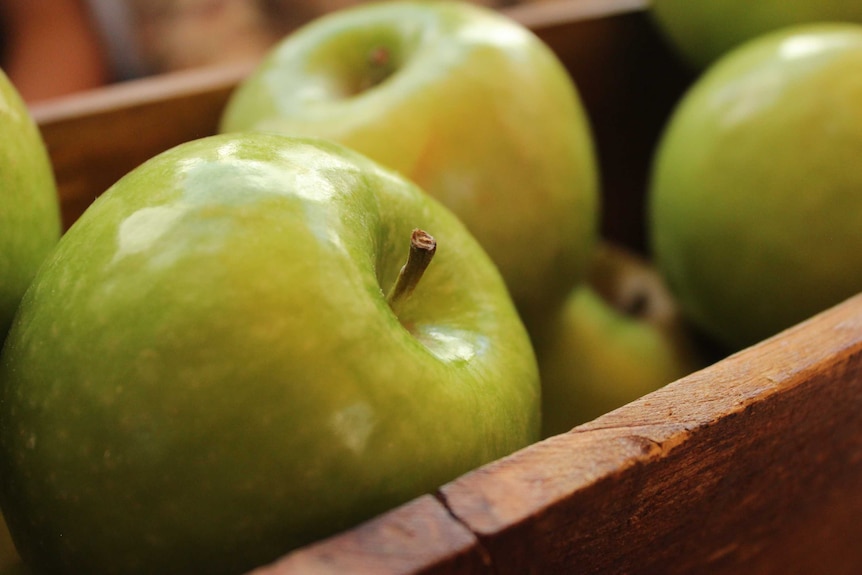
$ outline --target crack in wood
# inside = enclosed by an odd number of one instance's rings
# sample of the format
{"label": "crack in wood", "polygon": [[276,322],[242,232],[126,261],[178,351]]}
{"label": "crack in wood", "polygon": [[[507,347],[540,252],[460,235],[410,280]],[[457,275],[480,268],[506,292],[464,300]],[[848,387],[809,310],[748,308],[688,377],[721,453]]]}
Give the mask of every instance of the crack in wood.
{"label": "crack in wood", "polygon": [[433,495],[443,508],[453,520],[464,527],[473,536],[475,541],[474,548],[479,555],[483,564],[487,567],[490,573],[497,573],[497,569],[494,563],[492,555],[488,548],[483,542],[483,536],[475,530],[466,522],[455,513],[450,505],[446,496],[441,490],[436,490]]}

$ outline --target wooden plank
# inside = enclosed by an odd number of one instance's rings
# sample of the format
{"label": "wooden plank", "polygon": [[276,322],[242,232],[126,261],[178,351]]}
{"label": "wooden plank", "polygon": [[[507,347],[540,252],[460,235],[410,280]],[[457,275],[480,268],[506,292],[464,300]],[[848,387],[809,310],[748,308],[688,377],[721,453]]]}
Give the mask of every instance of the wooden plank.
{"label": "wooden plank", "polygon": [[429,494],[368,522],[362,526],[290,554],[271,565],[253,571],[251,575],[283,575],[292,574],[341,575],[348,573],[355,575],[410,575],[442,573],[449,575],[479,575],[491,572],[485,556],[474,535],[452,517],[439,501]]}
{"label": "wooden plank", "polygon": [[235,83],[251,68],[250,64],[197,70],[119,84],[32,107],[32,113],[40,127],[53,164],[60,194],[65,228],[72,224],[96,197],[122,176],[147,159],[180,143],[215,133],[219,115]]}
{"label": "wooden plank", "polygon": [[643,253],[647,253],[645,235],[645,198],[654,150],[667,120],[683,92],[694,79],[694,74],[672,54],[645,13],[636,10],[582,20],[547,23],[536,29],[537,34],[552,48],[568,69],[577,86],[591,123],[600,171],[603,200],[601,230],[604,236]]}
{"label": "wooden plank", "polygon": [[471,473],[442,488],[442,497],[452,513],[477,534],[499,573],[776,573],[859,573],[862,565],[858,518],[862,511],[862,324],[862,296],[858,296],[802,324],[563,435],[557,436]]}
{"label": "wooden plank", "polygon": [[649,0],[561,0],[547,1],[518,3],[500,10],[505,14],[541,35],[544,30],[569,23],[601,19],[626,14],[645,11],[649,4]]}

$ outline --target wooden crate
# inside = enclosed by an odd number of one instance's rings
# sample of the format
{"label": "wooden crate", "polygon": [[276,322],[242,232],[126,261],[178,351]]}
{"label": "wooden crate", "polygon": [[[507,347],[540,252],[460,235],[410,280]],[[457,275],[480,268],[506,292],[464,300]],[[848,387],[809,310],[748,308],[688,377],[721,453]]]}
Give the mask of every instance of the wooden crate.
{"label": "wooden crate", "polygon": [[[293,552],[255,575],[307,573],[432,574],[498,573],[701,573],[862,573],[862,551],[856,519],[862,512],[862,300],[859,295],[795,327],[593,421],[466,474],[439,489],[346,532]],[[508,14],[530,27],[555,50],[576,80],[593,124],[602,168],[605,236],[643,250],[643,192],[654,145],[673,105],[692,78],[661,42],[644,11],[644,0],[572,0],[513,8]],[[170,75],[123,84],[33,107],[55,164],[66,224],[71,224],[99,193],[142,161],[176,144],[214,133],[220,112],[232,88],[252,68],[249,64]]]}

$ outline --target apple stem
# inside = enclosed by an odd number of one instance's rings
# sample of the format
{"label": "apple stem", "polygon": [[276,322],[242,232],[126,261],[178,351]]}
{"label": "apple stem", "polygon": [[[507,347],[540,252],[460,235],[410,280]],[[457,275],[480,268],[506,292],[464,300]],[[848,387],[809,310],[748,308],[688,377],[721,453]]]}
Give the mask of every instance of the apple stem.
{"label": "apple stem", "polygon": [[411,235],[410,246],[406,263],[402,267],[396,280],[386,298],[387,303],[397,314],[397,307],[411,295],[431,261],[436,251],[436,240],[426,232],[420,229],[414,229]]}

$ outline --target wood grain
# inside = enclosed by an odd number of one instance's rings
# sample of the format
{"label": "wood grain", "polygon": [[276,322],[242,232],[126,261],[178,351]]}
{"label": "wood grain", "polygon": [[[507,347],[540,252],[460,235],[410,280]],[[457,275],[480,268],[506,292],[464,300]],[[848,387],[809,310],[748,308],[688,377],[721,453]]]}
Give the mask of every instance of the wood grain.
{"label": "wood grain", "polygon": [[253,571],[252,575],[282,575],[288,573],[326,575],[401,575],[427,573],[446,573],[450,575],[465,575],[489,572],[488,559],[477,542],[476,537],[450,515],[443,505],[431,495],[426,495],[365,524],[361,528],[350,531],[286,556],[272,565]]}
{"label": "wood grain", "polygon": [[442,497],[452,512],[477,534],[499,573],[858,573],[862,563],[862,548],[854,543],[862,531],[856,522],[862,506],[862,296],[858,296],[813,319],[585,425],[469,474],[442,488]]}
{"label": "wood grain", "polygon": [[33,106],[31,110],[40,128],[53,164],[61,201],[64,225],[67,229],[98,196],[121,177],[151,157],[178,144],[216,133],[219,116],[231,91],[239,80],[251,69],[253,62],[239,65],[197,70],[124,83],[92,91],[83,95],[60,99]]}

